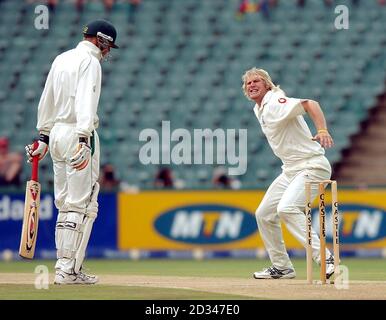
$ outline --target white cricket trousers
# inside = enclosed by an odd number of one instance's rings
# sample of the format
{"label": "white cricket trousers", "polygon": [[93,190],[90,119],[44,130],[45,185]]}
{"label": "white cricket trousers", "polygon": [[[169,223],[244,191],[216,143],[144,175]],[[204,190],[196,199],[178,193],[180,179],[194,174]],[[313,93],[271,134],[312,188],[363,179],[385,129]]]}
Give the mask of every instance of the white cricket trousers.
{"label": "white cricket trousers", "polygon": [[[255,214],[259,232],[261,236],[270,259],[273,265],[279,269],[294,268],[288,256],[283,238],[281,224],[282,220],[291,234],[304,246],[306,245],[305,197],[305,182],[327,180],[331,178],[331,168],[326,158],[324,168],[313,169],[311,168],[298,171],[287,172],[283,171],[273,182],[268,189]],[[313,229],[312,231],[312,255],[315,262],[320,263],[320,239]],[[311,194],[311,199],[315,199],[318,193],[318,185],[312,185]],[[326,248],[326,257],[330,257],[330,252]]]}
{"label": "white cricket trousers", "polygon": [[[56,123],[50,133],[50,152],[53,162],[55,205],[59,211],[57,222],[55,237],[58,259],[55,268],[69,273],[73,272],[75,265],[75,257],[79,247],[79,233],[85,223],[86,218],[91,212],[95,220],[98,211],[97,194],[91,196],[99,176],[99,162],[100,152],[98,135],[94,129],[93,135],[94,143],[92,143],[94,151],[89,163],[83,170],[78,171],[71,167],[70,163],[70,159],[76,152],[79,140],[75,124],[60,124]],[[70,225],[77,226],[75,231],[63,229],[63,225]],[[88,239],[85,239],[85,243],[81,249],[84,250],[87,245]],[[78,258],[79,263],[83,262],[82,258]],[[99,188],[95,193],[99,193]]]}

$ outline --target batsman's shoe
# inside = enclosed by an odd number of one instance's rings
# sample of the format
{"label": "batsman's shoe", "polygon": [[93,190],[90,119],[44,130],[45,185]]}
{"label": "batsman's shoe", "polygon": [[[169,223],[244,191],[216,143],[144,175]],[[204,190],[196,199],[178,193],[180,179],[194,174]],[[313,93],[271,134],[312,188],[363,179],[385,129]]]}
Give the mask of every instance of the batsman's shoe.
{"label": "batsman's shoe", "polygon": [[326,278],[328,279],[333,275],[335,270],[334,263],[334,258],[332,255],[327,259],[326,260]]}
{"label": "batsman's shoe", "polygon": [[252,276],[256,279],[291,279],[296,277],[296,273],[294,269],[290,268],[286,269],[279,269],[273,266],[270,267],[262,270],[263,271],[255,272]]}
{"label": "batsman's shoe", "polygon": [[80,284],[94,284],[98,282],[99,280],[97,276],[96,275],[92,275],[86,274],[82,272],[80,272],[75,276],[77,276],[77,280],[76,281]]}
{"label": "batsman's shoe", "polygon": [[54,283],[55,284],[61,285],[82,284],[94,284],[98,282],[98,277],[94,275],[88,275],[84,273],[80,272],[77,274],[70,274],[60,271],[58,271],[55,276]]}

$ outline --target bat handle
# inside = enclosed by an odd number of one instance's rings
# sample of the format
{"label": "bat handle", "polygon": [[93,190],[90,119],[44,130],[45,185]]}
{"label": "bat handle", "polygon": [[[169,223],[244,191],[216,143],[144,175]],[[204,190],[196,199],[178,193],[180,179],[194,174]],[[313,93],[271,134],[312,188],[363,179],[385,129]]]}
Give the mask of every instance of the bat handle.
{"label": "bat handle", "polygon": [[[38,179],[38,168],[39,156],[34,156],[32,162],[32,175],[31,180],[36,181],[37,183]],[[37,141],[34,141],[33,146],[33,150],[36,150],[38,146],[39,145]]]}

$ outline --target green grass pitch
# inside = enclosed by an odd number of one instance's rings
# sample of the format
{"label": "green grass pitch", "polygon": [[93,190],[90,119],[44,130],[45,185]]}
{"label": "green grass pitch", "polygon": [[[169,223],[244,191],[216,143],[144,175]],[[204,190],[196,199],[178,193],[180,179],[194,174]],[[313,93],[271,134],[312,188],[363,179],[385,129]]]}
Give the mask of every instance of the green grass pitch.
{"label": "green grass pitch", "polygon": [[[15,278],[13,283],[0,283],[0,300],[9,299],[126,299],[134,300],[141,299],[151,300],[156,299],[174,300],[183,299],[193,300],[210,299],[254,299],[249,297],[228,293],[217,293],[175,288],[159,288],[100,284],[93,286],[57,286],[50,284],[49,290],[38,290],[31,284],[17,284],[17,274],[33,274],[36,266],[45,264],[53,275],[54,261],[44,260],[33,260],[31,261],[20,261],[0,262],[0,272],[6,279],[7,273]],[[126,276],[157,276],[192,277],[230,278],[250,279],[253,272],[261,269],[270,265],[268,260],[242,259],[188,260],[166,260],[150,259],[137,261],[127,260],[86,260],[85,266],[90,272],[101,276],[105,275]],[[348,267],[350,274],[350,280],[377,281],[386,281],[386,259],[342,259],[341,264]],[[306,266],[305,259],[292,259],[297,273],[297,279],[306,280]],[[314,279],[317,279],[319,268],[314,267]]]}

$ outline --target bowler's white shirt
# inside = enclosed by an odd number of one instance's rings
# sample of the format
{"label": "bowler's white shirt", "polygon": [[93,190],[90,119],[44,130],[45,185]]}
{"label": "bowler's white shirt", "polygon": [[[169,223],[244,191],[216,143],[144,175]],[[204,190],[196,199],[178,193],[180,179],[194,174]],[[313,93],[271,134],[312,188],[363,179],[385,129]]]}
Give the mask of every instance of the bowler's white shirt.
{"label": "bowler's white shirt", "polygon": [[318,142],[312,140],[313,137],[307,124],[302,115],[306,113],[301,103],[305,99],[287,98],[281,90],[274,91],[270,90],[265,95],[260,106],[257,103],[254,108],[254,112],[268,141],[275,155],[280,158],[283,163],[283,170],[295,170],[298,168],[304,168],[305,163],[313,162],[310,167],[325,167],[325,162],[319,157],[324,155],[325,151]]}
{"label": "bowler's white shirt", "polygon": [[82,136],[90,136],[93,130],[97,128],[98,124],[97,110],[101,88],[101,67],[100,63],[101,53],[100,49],[92,43],[88,41],[81,41],[76,47],[57,56],[52,65],[46,81],[44,89],[38,107],[38,116],[37,129],[46,133],[50,132],[55,123],[66,123],[76,126],[76,133]]}

